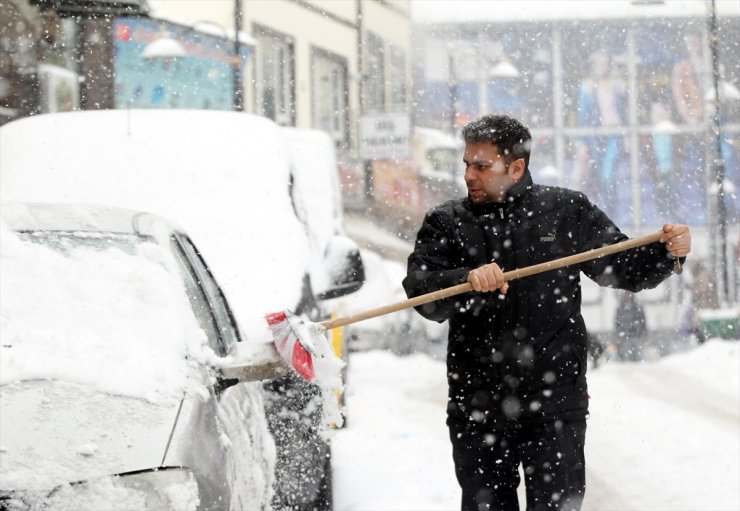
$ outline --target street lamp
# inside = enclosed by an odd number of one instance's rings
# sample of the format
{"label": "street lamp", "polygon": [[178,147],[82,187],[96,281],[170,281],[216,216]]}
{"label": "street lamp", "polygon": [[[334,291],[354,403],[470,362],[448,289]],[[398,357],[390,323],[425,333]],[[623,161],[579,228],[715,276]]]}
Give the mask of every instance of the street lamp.
{"label": "street lamp", "polygon": [[234,41],[232,62],[233,84],[233,107],[235,111],[243,111],[243,89],[242,82],[240,36],[242,21],[242,14],[241,0],[234,0]]}
{"label": "street lamp", "polygon": [[[235,7],[234,18],[235,30],[232,49],[229,60],[229,65],[232,71],[233,94],[232,99],[232,108],[236,111],[243,111],[243,94],[241,60],[241,45],[240,36],[242,12],[241,11],[240,0],[235,0]],[[222,25],[212,20],[198,20],[193,25],[193,29],[199,25],[210,25],[218,29],[225,40],[230,40],[230,35],[227,29]]]}
{"label": "street lamp", "polygon": [[[498,58],[488,61],[481,58],[479,76],[479,109],[481,115],[489,113],[489,87],[490,83],[500,80],[508,80],[521,78],[521,74],[517,67],[512,64],[505,56],[499,54]],[[493,63],[493,65],[486,75],[483,71],[484,64]]]}
{"label": "street lamp", "polygon": [[186,49],[176,40],[170,37],[161,37],[150,42],[144,49],[141,55],[144,59],[171,59],[186,56]]}
{"label": "street lamp", "polygon": [[458,52],[458,46],[452,41],[447,44],[449,78],[448,83],[449,93],[450,131],[454,136],[456,125],[456,118],[457,114],[456,105],[459,83],[457,64],[465,60],[473,61],[476,65],[478,96],[478,105],[479,115],[484,115],[488,113],[489,85],[493,80],[504,79],[519,79],[522,73],[506,58],[500,45],[494,46],[493,57],[487,56],[483,51],[483,41],[479,40],[479,48],[476,52],[469,47]]}
{"label": "street lamp", "polygon": [[501,78],[518,78],[522,75],[519,71],[511,62],[504,58],[503,58],[492,67],[489,73],[489,77],[494,79]]}
{"label": "street lamp", "polygon": [[455,134],[455,126],[456,108],[455,104],[458,90],[457,75],[455,67],[455,60],[454,55],[455,45],[451,41],[447,46],[448,60],[448,69],[449,107],[450,123],[449,128],[451,136]]}
{"label": "street lamp", "polygon": [[723,98],[720,88],[720,68],[718,46],[718,31],[715,0],[709,0],[707,4],[707,16],[709,47],[711,60],[712,74],[712,99],[711,128],[713,137],[712,152],[712,172],[713,182],[709,189],[716,190],[716,194],[710,194],[710,200],[713,199],[715,214],[709,218],[717,218],[713,223],[710,219],[710,228],[716,231],[713,240],[715,256],[713,260],[715,273],[719,278],[718,298],[727,305],[732,301],[730,296],[729,289],[727,250],[727,215],[725,199],[725,167],[722,152],[721,119],[720,105]]}

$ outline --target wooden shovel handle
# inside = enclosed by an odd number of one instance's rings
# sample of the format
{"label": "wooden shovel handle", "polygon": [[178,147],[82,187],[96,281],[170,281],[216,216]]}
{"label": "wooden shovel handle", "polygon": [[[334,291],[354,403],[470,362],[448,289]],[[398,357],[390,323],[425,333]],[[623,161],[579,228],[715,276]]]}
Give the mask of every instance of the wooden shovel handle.
{"label": "wooden shovel handle", "polygon": [[[652,243],[658,241],[663,234],[662,230],[655,233],[575,254],[554,260],[510,271],[504,273],[504,280],[509,281],[591,260]],[[472,285],[468,282],[432,292],[402,301],[351,315],[323,322],[319,325],[327,330],[332,329],[428,303],[468,292],[473,290]]]}

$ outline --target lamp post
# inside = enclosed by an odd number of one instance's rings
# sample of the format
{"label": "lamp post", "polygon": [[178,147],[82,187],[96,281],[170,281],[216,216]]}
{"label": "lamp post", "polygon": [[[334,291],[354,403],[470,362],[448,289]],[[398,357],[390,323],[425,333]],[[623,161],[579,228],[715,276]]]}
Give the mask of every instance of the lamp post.
{"label": "lamp post", "polygon": [[[234,22],[234,33],[232,50],[229,62],[232,73],[232,110],[242,112],[244,107],[243,102],[243,82],[240,35],[242,24],[243,12],[241,0],[234,0],[233,20]],[[229,38],[228,31],[220,24],[211,20],[202,20],[201,23],[206,23],[219,28],[223,32],[223,36],[227,41]]]}
{"label": "lamp post", "polygon": [[455,65],[455,55],[454,57],[455,45],[451,41],[447,46],[448,60],[448,77],[449,99],[449,128],[450,134],[454,136],[455,132],[456,108],[456,102],[458,90],[458,86]]}
{"label": "lamp post", "polygon": [[162,59],[166,61],[176,58],[183,57],[187,55],[185,48],[176,39],[169,37],[161,37],[154,40],[145,47],[141,55],[143,59],[151,60]]}
{"label": "lamp post", "polygon": [[234,39],[232,65],[233,79],[233,109],[236,111],[243,111],[243,94],[241,64],[241,55],[240,34],[242,23],[242,14],[241,0],[235,0],[234,7]]}
{"label": "lamp post", "polygon": [[482,58],[479,67],[482,71],[488,65],[492,65],[488,73],[480,72],[479,95],[480,96],[479,105],[480,115],[488,114],[490,109],[489,102],[489,85],[494,82],[502,80],[520,79],[521,74],[517,68],[504,56],[500,56],[497,58],[488,62]]}
{"label": "lamp post", "polygon": [[[243,13],[241,0],[234,0],[234,9],[233,13],[234,29],[234,34],[232,48],[229,63],[232,73],[232,110],[240,112],[244,109],[243,100],[243,82],[240,35],[242,24]],[[223,36],[227,41],[229,37],[227,29],[217,22],[210,20],[203,20],[195,23],[206,23],[219,28],[223,32]]]}
{"label": "lamp post", "polygon": [[722,152],[721,120],[720,105],[722,98],[719,84],[720,80],[720,70],[718,46],[718,31],[715,0],[708,0],[707,5],[707,24],[712,73],[713,99],[710,123],[712,139],[712,153],[711,176],[713,180],[710,190],[716,190],[716,194],[711,194],[710,199],[714,204],[715,215],[709,217],[716,219],[710,223],[714,235],[712,236],[714,252],[713,262],[719,285],[718,296],[720,302],[730,303],[727,252],[727,216],[725,198],[725,169]]}
{"label": "lamp post", "polygon": [[[469,69],[471,65],[475,65],[478,94],[478,116],[489,114],[489,84],[496,80],[505,79],[516,79],[521,77],[520,71],[506,58],[501,47],[494,47],[493,56],[486,56],[482,50],[474,51],[470,48],[464,48],[460,50],[459,46],[450,41],[447,45],[448,61],[448,78],[450,121],[450,133],[455,135],[457,110],[456,105],[460,78],[457,74],[470,75]],[[483,48],[485,44],[481,36],[478,42],[479,47]],[[458,62],[463,70],[460,74],[457,66]]]}

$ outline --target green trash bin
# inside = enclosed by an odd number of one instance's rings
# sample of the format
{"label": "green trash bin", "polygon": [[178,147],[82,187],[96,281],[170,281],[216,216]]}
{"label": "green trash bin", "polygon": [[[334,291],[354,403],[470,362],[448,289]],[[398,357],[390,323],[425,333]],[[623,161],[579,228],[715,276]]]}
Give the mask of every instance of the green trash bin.
{"label": "green trash bin", "polygon": [[733,309],[710,309],[700,310],[698,314],[699,320],[699,326],[706,339],[717,338],[738,340],[740,337],[740,307]]}

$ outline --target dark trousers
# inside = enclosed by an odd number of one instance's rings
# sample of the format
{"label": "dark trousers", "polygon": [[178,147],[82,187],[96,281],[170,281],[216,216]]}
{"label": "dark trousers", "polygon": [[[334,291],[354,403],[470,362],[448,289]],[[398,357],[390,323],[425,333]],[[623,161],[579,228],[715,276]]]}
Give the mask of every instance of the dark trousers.
{"label": "dark trousers", "polygon": [[519,467],[521,463],[525,477],[527,511],[580,510],[585,490],[585,470],[584,447],[586,420],[569,422],[558,421],[519,427],[500,431],[480,429],[466,425],[449,425],[457,478],[462,490],[462,511],[500,511],[519,510],[517,488],[520,482]]}

